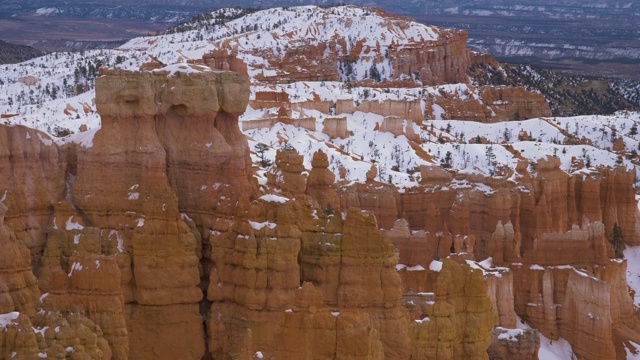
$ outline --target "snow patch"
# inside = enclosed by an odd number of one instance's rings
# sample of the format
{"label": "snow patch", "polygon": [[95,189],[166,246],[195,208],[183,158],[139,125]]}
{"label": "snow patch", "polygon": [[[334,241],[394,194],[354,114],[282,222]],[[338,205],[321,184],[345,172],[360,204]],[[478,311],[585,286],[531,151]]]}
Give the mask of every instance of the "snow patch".
{"label": "snow patch", "polygon": [[[540,347],[538,355],[538,359],[543,360],[571,360],[575,358],[571,356],[574,354],[571,346],[567,340],[563,338],[556,340],[550,340],[540,333]],[[517,329],[531,329],[531,327],[527,324],[517,315]]]}
{"label": "snow patch", "polygon": [[60,11],[56,8],[51,7],[47,8],[48,7],[44,7],[36,10],[35,13],[36,16],[47,16],[55,14],[59,12]]}
{"label": "snow patch", "polygon": [[276,229],[274,228],[278,225],[277,224],[266,221],[267,222],[259,222],[249,221],[249,222],[251,226],[254,230],[260,230],[265,227],[267,227],[270,229]]}
{"label": "snow patch", "polygon": [[71,276],[74,271],[81,271],[83,268],[82,264],[77,262],[75,262],[71,265],[70,270],[68,274],[68,277],[72,277]]}
{"label": "snow patch", "polygon": [[430,263],[429,268],[429,270],[436,272],[440,272],[442,270],[443,262],[435,260],[434,260]]}
{"label": "snow patch", "polygon": [[417,265],[407,268],[407,271],[423,271],[426,269],[420,265]]}
{"label": "snow patch", "polygon": [[623,252],[624,256],[627,260],[627,272],[626,276],[628,285],[635,291],[634,304],[638,307],[640,307],[640,246],[627,246]]}
{"label": "snow patch", "polygon": [[93,141],[95,134],[100,130],[100,126],[96,128],[90,129],[86,131],[75,134],[70,135],[62,140],[66,143],[74,143],[79,145],[85,148],[93,148]]}
{"label": "snow patch", "polygon": [[67,221],[65,227],[67,231],[76,230],[83,230],[84,227],[80,224],[77,222],[73,221],[74,216],[71,216]]}
{"label": "snow patch", "polygon": [[498,329],[506,331],[498,335],[498,339],[500,339],[515,340],[517,336],[521,335],[525,332],[521,329],[510,329],[499,327],[496,328]]}
{"label": "snow patch", "polygon": [[17,319],[20,314],[19,312],[9,312],[11,313],[4,314],[0,314],[0,328],[5,328],[15,320]]}
{"label": "snow patch", "polygon": [[51,146],[53,145],[53,141],[52,140],[45,137],[42,134],[38,132],[37,135],[39,139],[43,144],[47,146]]}
{"label": "snow patch", "polygon": [[283,204],[290,200],[289,199],[285,197],[272,194],[268,194],[260,197],[260,199],[265,201],[270,202],[282,203]]}
{"label": "snow patch", "polygon": [[123,238],[122,237],[116,230],[111,230],[107,238],[110,239],[113,237],[111,236],[115,236],[117,242],[117,246],[118,252],[124,252]]}

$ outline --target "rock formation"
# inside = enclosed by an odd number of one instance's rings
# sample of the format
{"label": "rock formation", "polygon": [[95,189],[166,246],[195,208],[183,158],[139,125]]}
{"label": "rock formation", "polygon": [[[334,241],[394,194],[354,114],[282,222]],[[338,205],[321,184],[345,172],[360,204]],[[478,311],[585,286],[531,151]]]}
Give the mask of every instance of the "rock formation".
{"label": "rock formation", "polygon": [[[250,358],[256,356],[297,359],[324,356],[357,359],[410,358],[412,346],[423,348],[420,336],[412,340],[409,313],[401,303],[402,286],[392,243],[380,230],[375,216],[349,205],[353,200],[380,211],[380,204],[394,204],[392,191],[384,186],[385,200],[381,203],[363,195],[345,203],[330,189],[335,186],[326,155],[317,152],[308,180],[303,174],[302,156],[287,150],[278,153],[275,170],[266,187],[279,193],[261,196],[253,179],[247,142],[239,132],[237,118],[247,105],[249,85],[242,76],[227,72],[195,72],[183,68],[175,72],[160,70],[146,72],[104,71],[98,81],[97,104],[104,125],[86,141],[60,148],[37,132],[30,133],[35,141],[10,149],[17,155],[4,156],[4,168],[23,166],[15,161],[33,153],[43,160],[13,172],[37,173],[48,164],[48,157],[65,159],[55,175],[34,184],[22,184],[9,177],[3,201],[9,204],[7,219],[31,219],[34,213],[42,214],[32,222],[43,230],[21,239],[11,227],[2,227],[3,268],[11,286],[1,290],[2,311],[12,318],[0,340],[3,352],[17,351],[24,359],[40,353],[61,357],[71,353],[88,358],[193,358]],[[487,350],[488,329],[479,339],[459,326],[456,335],[473,343],[473,357]],[[39,197],[21,209],[16,200],[29,185]],[[27,139],[27,128],[2,128],[7,139]],[[484,311],[492,311],[490,299],[483,290]],[[420,329],[421,336],[437,336],[436,329]],[[18,340],[12,334],[33,328]],[[15,220],[16,228],[26,232],[27,227]],[[38,269],[37,284],[31,268]],[[40,244],[29,249],[25,242]],[[379,186],[374,180],[366,186]],[[467,276],[456,272],[454,278]]]}
{"label": "rock formation", "polygon": [[0,185],[0,198],[8,210],[4,219],[7,226],[13,230],[17,239],[30,250],[32,259],[32,267],[37,270],[40,257],[44,249],[45,232],[55,203],[64,197],[67,179],[65,173],[67,165],[66,157],[46,134],[21,126],[10,127],[2,126],[0,130]]}
{"label": "rock formation", "polygon": [[430,305],[426,307],[426,311],[418,316],[410,328],[410,335],[412,339],[411,358],[430,359],[488,359],[486,350],[491,342],[490,330],[497,324],[497,315],[492,308],[490,299],[486,296],[487,288],[481,271],[473,271],[468,266],[458,265],[451,260],[446,260],[443,264],[436,279],[434,289],[435,299]]}
{"label": "rock formation", "polygon": [[428,105],[426,109],[433,109],[430,111],[426,111],[425,118],[433,120],[436,116],[435,108],[442,110],[440,116],[444,119],[454,119],[492,123],[503,121],[528,119],[538,117],[551,116],[551,109],[542,95],[528,91],[522,87],[482,87],[478,89],[478,97],[469,96],[471,91],[477,91],[470,87],[466,94],[440,92],[440,96],[433,96],[425,99]]}
{"label": "rock formation", "polygon": [[[98,79],[97,104],[103,126],[88,143],[69,147],[67,156],[43,135],[21,128],[1,128],[5,146],[2,174],[42,180],[31,182],[19,182],[17,177],[7,178],[3,199],[9,208],[7,223],[17,234],[18,243],[31,244],[34,268],[39,270],[39,287],[49,292],[42,306],[69,315],[81,305],[93,323],[100,326],[114,358],[143,358],[152,354],[169,358],[201,358],[205,351],[205,340],[200,312],[202,265],[199,260],[202,246],[199,232],[183,213],[187,212],[202,225],[212,212],[229,218],[237,211],[236,202],[247,203],[255,194],[247,143],[238,128],[237,117],[246,108],[249,90],[247,81],[238,74],[226,72],[202,72],[194,74],[182,69],[174,74],[167,71],[140,73],[107,71]],[[39,292],[28,296],[20,296],[21,302],[30,303],[39,298]],[[11,294],[33,285],[27,282],[15,289],[6,289]],[[226,195],[229,202],[218,201]],[[27,314],[36,312],[33,305]]]}
{"label": "rock formation", "polygon": [[534,329],[505,329],[497,326],[492,333],[492,343],[488,350],[489,358],[493,360],[534,360],[538,359],[538,351],[540,347],[540,340],[538,332]]}
{"label": "rock formation", "polygon": [[4,220],[7,209],[0,201],[0,249],[2,249],[0,256],[0,295],[0,313],[19,312],[23,312],[31,316],[35,315],[36,304],[40,296],[40,292],[36,278],[33,274],[31,268],[31,255],[28,249],[23,243],[18,241],[14,233],[10,228],[6,226]]}
{"label": "rock formation", "polygon": [[380,128],[380,132],[387,132],[391,133],[396,136],[403,135],[404,133],[404,126],[403,124],[404,120],[398,117],[390,116],[384,117],[384,119]]}
{"label": "rock formation", "polygon": [[[550,157],[530,166],[524,162],[493,177],[451,172],[434,165],[419,168],[420,184],[400,190],[386,183],[387,174],[374,162],[360,182],[346,181],[346,168],[337,183],[326,153],[318,150],[305,170],[305,159],[283,138],[273,167],[255,177],[247,141],[237,122],[249,103],[249,72],[255,81],[339,80],[346,64],[369,60],[375,68],[389,57],[389,80],[417,85],[467,81],[466,70],[471,63],[491,61],[466,51],[466,33],[442,29],[435,40],[391,44],[385,56],[382,46],[340,38],[279,51],[256,49],[265,60],[261,74],[238,59],[239,48],[228,44],[189,65],[148,65],[145,72],[102,70],[96,82],[96,104],[103,127],[85,132],[83,141],[59,146],[45,134],[23,127],[0,126],[0,355],[30,359],[43,354],[58,358],[141,359],[249,359],[253,358],[440,359],[535,358],[539,345],[536,331],[517,331],[517,315],[551,339],[566,338],[581,359],[622,358],[626,341],[640,343],[640,329],[625,279],[626,262],[613,259],[613,226],[617,223],[630,246],[640,242],[640,217],[633,192],[634,174],[618,169],[571,175],[561,170],[559,160]],[[315,130],[316,119],[302,116],[306,108],[323,112],[323,132],[333,139],[350,137],[346,119],[334,114],[362,111],[387,115],[377,129],[408,137],[416,148],[421,140],[412,127],[442,107],[441,115],[486,122],[546,115],[548,108],[541,97],[517,88],[479,88],[482,101],[466,92],[464,83],[456,93],[443,91],[438,97],[421,88],[411,100],[323,100],[315,93],[301,103],[282,91],[256,91],[254,109],[277,108],[277,115],[254,127],[280,122]],[[408,26],[408,20],[388,16],[387,26]]]}
{"label": "rock formation", "polygon": [[345,138],[348,136],[347,119],[343,117],[344,118],[326,118],[323,123],[323,132],[333,139],[340,138]]}
{"label": "rock formation", "polygon": [[312,169],[309,174],[306,185],[306,194],[309,195],[317,200],[320,207],[329,211],[340,211],[340,200],[335,190],[331,187],[335,181],[335,175],[328,169],[329,165],[327,154],[321,151],[315,152],[312,161]]}

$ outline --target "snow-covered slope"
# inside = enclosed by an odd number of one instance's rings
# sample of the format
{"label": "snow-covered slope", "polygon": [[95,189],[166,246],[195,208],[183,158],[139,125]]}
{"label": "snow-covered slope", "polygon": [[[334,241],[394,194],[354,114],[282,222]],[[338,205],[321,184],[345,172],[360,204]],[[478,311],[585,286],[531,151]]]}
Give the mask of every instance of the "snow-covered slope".
{"label": "snow-covered slope", "polygon": [[143,49],[158,54],[158,58],[166,62],[173,60],[165,50],[174,49],[197,59],[204,53],[199,53],[203,44],[209,41],[226,40],[238,45],[240,51],[261,49],[281,53],[287,47],[298,47],[302,45],[315,45],[339,38],[349,39],[346,46],[352,46],[357,41],[364,39],[364,44],[373,47],[377,45],[386,46],[393,44],[400,46],[410,42],[433,41],[438,39],[438,29],[414,22],[408,22],[404,19],[393,19],[364,8],[342,6],[325,9],[311,6],[289,8],[275,8],[253,13],[206,31],[201,29],[155,37],[146,37],[133,39],[122,46],[121,49]]}
{"label": "snow-covered slope", "polygon": [[[348,47],[361,40],[370,47],[437,41],[442,30],[402,19],[387,17],[371,10],[344,6],[325,9],[311,6],[262,10],[224,23],[218,19],[233,17],[238,10],[223,9],[216,12],[199,29],[131,40],[119,49],[51,54],[16,65],[0,66],[0,114],[5,114],[2,123],[27,125],[57,135],[78,132],[83,125],[90,129],[101,125],[95,109],[93,82],[100,66],[136,69],[153,57],[167,64],[182,63],[189,59],[198,59],[222,43],[239,46],[238,57],[248,63],[250,75],[254,76],[267,61],[259,52],[280,55],[284,49],[327,42],[336,38],[344,38]],[[510,174],[500,169],[513,169],[520,158],[535,161],[548,155],[560,157],[564,171],[586,173],[600,166],[625,166],[631,170],[640,137],[636,132],[640,114],[624,112],[611,116],[586,116],[570,118],[545,118],[493,124],[474,123],[451,120],[435,120],[419,125],[406,123],[420,139],[420,144],[413,143],[406,137],[373,130],[383,122],[383,116],[364,112],[337,114],[306,110],[292,112],[292,117],[315,117],[316,132],[284,124],[247,131],[252,146],[258,142],[273,146],[265,155],[273,159],[281,138],[285,138],[310,162],[312,152],[321,148],[331,154],[331,169],[337,173],[340,166],[347,168],[347,179],[360,182],[374,162],[379,169],[379,179],[403,187],[410,186],[418,181],[416,169],[421,164],[436,163],[463,172],[489,175]],[[286,92],[291,102],[352,100],[355,105],[362,101],[419,101],[422,111],[434,114],[439,119],[443,108],[425,103],[425,97],[452,96],[483,101],[477,91],[466,84],[453,84],[434,87],[385,89],[352,87],[336,82],[301,82],[285,85],[262,84],[253,80],[252,99],[258,91]],[[322,132],[323,120],[331,116],[346,116],[351,135],[345,139],[331,139]],[[277,112],[278,108],[258,110],[249,108],[241,121],[250,122]],[[613,153],[613,140],[620,137],[624,148]]]}
{"label": "snow-covered slope", "polygon": [[[305,45],[316,44],[338,38],[348,39],[346,46],[351,48],[357,40],[366,39],[364,44],[374,47],[378,44],[387,46],[392,43],[402,46],[410,41],[437,41],[439,29],[404,20],[390,19],[365,9],[345,6],[326,9],[310,6],[284,9],[280,8],[259,11],[225,23],[220,20],[233,17],[238,10],[224,9],[213,12],[210,20],[202,23],[202,29],[134,39],[115,50],[97,50],[73,53],[54,53],[19,64],[0,66],[0,114],[19,114],[11,123],[20,123],[53,133],[56,125],[76,133],[81,125],[98,126],[97,117],[91,113],[96,110],[90,100],[93,96],[93,82],[101,66],[137,69],[152,57],[166,64],[180,63],[190,59],[199,59],[222,43],[239,46],[238,56],[248,64],[251,76],[262,72],[267,59],[254,55],[257,50],[267,51],[271,55],[282,56],[284,49]],[[370,63],[356,65],[355,73],[362,77]],[[34,77],[35,85],[26,85],[23,79],[28,76]],[[380,68],[388,74],[391,70],[388,63]]]}
{"label": "snow-covered slope", "polygon": [[[531,164],[529,170],[535,173],[535,164],[538,159],[555,156],[561,159],[561,168],[569,173],[588,175],[601,166],[609,167],[624,166],[631,170],[638,167],[631,160],[611,151],[610,134],[602,138],[600,131],[611,132],[612,128],[629,129],[632,123],[640,123],[640,113],[621,112],[613,116],[535,119],[492,124],[450,120],[433,120],[422,126],[410,124],[423,142],[419,146],[429,157],[422,156],[413,148],[410,140],[405,135],[395,136],[388,132],[373,131],[376,125],[383,123],[383,116],[369,113],[337,114],[347,118],[350,136],[345,139],[331,139],[322,132],[323,120],[331,116],[315,111],[305,111],[304,115],[316,118],[316,132],[292,125],[278,124],[271,128],[256,129],[247,131],[251,145],[259,142],[273,146],[266,156],[273,161],[280,139],[288,139],[288,144],[305,156],[305,167],[310,168],[311,155],[320,148],[329,154],[331,170],[338,174],[338,168],[343,165],[347,170],[347,180],[364,181],[366,172],[373,163],[379,168],[379,181],[392,183],[400,187],[417,185],[420,175],[414,172],[418,166],[436,162],[458,172],[491,176],[512,176],[507,169],[514,169],[520,159],[528,159]],[[577,136],[592,139],[593,145],[563,145],[565,124],[573,131],[577,127]],[[638,135],[627,135],[623,136],[629,155],[638,148]],[[240,120],[250,122],[254,117],[264,115],[262,111],[249,110]],[[524,131],[534,140],[520,142],[518,135]],[[478,137],[490,141],[490,143],[471,143]],[[409,126],[405,120],[405,128]]]}

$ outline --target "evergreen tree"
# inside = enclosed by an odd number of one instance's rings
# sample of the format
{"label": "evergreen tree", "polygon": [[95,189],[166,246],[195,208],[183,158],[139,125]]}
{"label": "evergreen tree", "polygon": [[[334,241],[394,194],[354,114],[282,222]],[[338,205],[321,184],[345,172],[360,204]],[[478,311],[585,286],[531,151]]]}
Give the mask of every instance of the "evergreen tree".
{"label": "evergreen tree", "polygon": [[616,222],[613,227],[613,236],[612,243],[614,248],[615,254],[616,259],[620,259],[624,258],[623,249],[624,251],[624,242],[622,230],[618,223]]}
{"label": "evergreen tree", "polygon": [[375,63],[373,63],[370,68],[369,71],[369,77],[374,80],[377,81],[381,81],[381,75]]}
{"label": "evergreen tree", "polygon": [[492,165],[496,157],[496,155],[494,154],[492,146],[488,146],[486,150],[485,155],[487,159],[487,165],[490,166]]}
{"label": "evergreen tree", "polygon": [[266,159],[266,154],[265,154],[269,147],[263,143],[259,143],[255,145],[255,149],[256,153],[260,159],[259,164],[264,168],[272,165],[273,163],[272,161],[267,158]]}
{"label": "evergreen tree", "polygon": [[441,166],[446,169],[451,168],[452,164],[452,153],[449,151],[447,151],[445,155],[445,158],[441,160]]}

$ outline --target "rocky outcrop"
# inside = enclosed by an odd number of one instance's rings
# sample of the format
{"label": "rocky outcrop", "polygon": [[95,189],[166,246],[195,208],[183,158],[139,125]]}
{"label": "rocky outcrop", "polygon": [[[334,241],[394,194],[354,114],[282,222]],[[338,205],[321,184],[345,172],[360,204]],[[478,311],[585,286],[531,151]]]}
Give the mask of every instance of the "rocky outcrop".
{"label": "rocky outcrop", "polygon": [[[77,172],[73,190],[73,201],[78,210],[84,214],[86,222],[98,228],[103,244],[108,244],[122,275],[121,285],[126,305],[126,319],[130,345],[129,357],[143,358],[149,354],[186,358],[200,358],[205,352],[204,335],[200,315],[200,302],[203,296],[200,287],[200,236],[181,213],[188,213],[197,223],[204,223],[210,213],[235,214],[236,202],[246,203],[255,193],[251,172],[248,147],[238,128],[237,117],[246,107],[248,96],[248,82],[238,74],[227,72],[202,72],[195,74],[180,72],[131,73],[118,71],[107,71],[97,81],[97,108],[102,117],[103,126],[95,135],[90,147],[80,147],[77,152]],[[182,340],[174,341],[178,333]],[[119,180],[105,182],[113,177]]]}
{"label": "rocky outcrop", "polygon": [[[474,253],[479,260],[491,256],[498,264],[507,261],[517,262],[524,257],[535,263],[554,265],[577,263],[579,259],[587,259],[592,263],[601,263],[607,259],[608,254],[607,245],[612,237],[610,232],[614,223],[625,224],[623,233],[635,234],[637,210],[629,201],[633,194],[630,185],[623,185],[630,174],[621,169],[613,171],[606,170],[589,176],[571,176],[560,170],[558,160],[551,159],[538,161],[536,174],[519,175],[519,186],[515,188],[501,180],[458,175],[456,179],[444,170],[423,171],[421,187],[411,188],[396,196],[397,214],[403,214],[411,230],[423,230],[433,233],[447,231],[453,234],[471,235],[475,237]],[[562,243],[575,249],[566,253],[550,252],[545,250]],[[620,183],[616,196],[611,191],[613,185]],[[636,238],[628,240],[624,240],[633,245]],[[615,196],[622,197],[618,202],[612,200]],[[387,215],[376,213],[381,219]],[[598,222],[606,224],[603,230]],[[473,191],[480,188],[484,191]]]}
{"label": "rocky outcrop", "polygon": [[434,85],[438,84],[468,82],[466,71],[470,64],[470,56],[466,46],[468,35],[465,31],[447,30],[442,29],[439,35],[439,41],[431,44],[408,44],[396,47],[392,45],[389,57],[393,59],[392,64],[395,76],[405,75],[411,77],[417,72],[418,78],[424,85]]}
{"label": "rocky outcrop", "polygon": [[[291,44],[282,55],[271,49],[256,48],[250,51],[254,55],[266,58],[269,64],[262,67],[255,77],[260,82],[284,83],[298,81],[340,81],[340,70],[365,59],[380,65],[387,57],[390,61],[392,75],[388,73],[388,79],[392,80],[408,78],[413,79],[415,74],[424,85],[464,82],[468,80],[466,73],[469,66],[469,53],[466,48],[467,32],[436,28],[432,30],[437,33],[437,40],[415,39],[409,43],[397,44],[393,42],[383,50],[379,42],[376,47],[369,46],[363,38],[348,46],[347,42],[353,40],[337,36],[328,41],[311,44]],[[397,18],[376,9],[375,15],[384,17],[388,27],[408,28],[412,21],[406,18]],[[342,24],[347,28],[357,25],[350,18]]]}
{"label": "rocky outcrop", "polygon": [[213,69],[218,70],[230,71],[241,74],[247,78],[249,78],[247,65],[242,60],[237,57],[238,53],[238,49],[237,46],[233,47],[226,46],[215,49],[209,53],[203,55],[201,60],[190,61],[190,63],[203,64]]}
{"label": "rocky outcrop", "polygon": [[634,314],[632,299],[628,292],[625,277],[626,261],[611,260],[607,264],[595,267],[593,271],[586,269],[579,269],[566,265],[542,267],[538,265],[532,265],[527,268],[514,266],[515,306],[516,312],[548,338],[555,339],[562,337],[566,339],[572,344],[573,350],[578,357],[587,359],[616,358],[624,358],[625,352],[622,343],[626,341],[636,341],[639,337],[637,319]]}
{"label": "rocky outcrop", "polygon": [[305,171],[303,163],[304,159],[304,156],[299,154],[293,149],[286,149],[276,151],[276,167],[267,173],[268,182],[275,187],[283,190],[288,193],[295,194],[304,194],[306,187],[306,177],[301,174]]}
{"label": "rocky outcrop", "polygon": [[0,126],[0,199],[8,209],[4,217],[5,224],[14,231],[16,239],[30,250],[31,256],[31,266],[37,272],[39,260],[44,248],[45,234],[55,202],[64,198],[67,187],[65,172],[67,165],[66,156],[58,147],[49,136],[41,132],[21,126]]}
{"label": "rocky outcrop", "polygon": [[335,175],[328,169],[329,165],[327,154],[320,150],[313,154],[312,166],[306,186],[307,186],[305,193],[318,201],[319,207],[328,211],[340,211],[340,200],[336,192],[332,187],[335,181]]}
{"label": "rocky outcrop", "polygon": [[416,100],[389,100],[381,101],[364,99],[357,102],[350,100],[338,100],[335,104],[335,114],[342,114],[347,113],[352,114],[357,111],[369,113],[373,113],[385,116],[391,116],[414,121],[418,124],[422,124],[423,117],[423,112],[421,106],[421,102]]}
{"label": "rocky outcrop", "polygon": [[36,304],[40,296],[37,280],[32,272],[31,265],[31,255],[29,251],[22,242],[18,241],[13,231],[5,225],[4,220],[7,209],[0,201],[0,250],[0,285],[0,314],[12,312],[22,312],[30,316],[35,315]]}
{"label": "rocky outcrop", "polygon": [[445,260],[437,277],[434,288],[435,300],[432,305],[425,308],[427,311],[419,315],[410,326],[411,346],[411,358],[430,359],[488,359],[487,350],[491,342],[490,330],[497,324],[497,315],[494,311],[487,293],[487,288],[481,271],[475,271],[464,265],[459,265],[450,260]]}
{"label": "rocky outcrop", "polygon": [[426,97],[427,107],[425,118],[434,119],[438,113],[442,119],[450,119],[474,121],[492,123],[504,121],[521,120],[539,117],[551,116],[551,110],[545,99],[541,94],[529,91],[522,87],[485,87],[477,88],[478,96],[469,96],[471,91],[477,91],[472,88],[465,93],[448,92],[440,91],[440,96]]}
{"label": "rocky outcrop", "polygon": [[100,329],[100,333],[108,343],[109,351],[115,359],[126,359],[129,355],[129,340],[125,318],[124,298],[121,286],[121,274],[115,256],[107,256],[100,254],[100,239],[96,228],[95,231],[87,230],[78,236],[78,244],[69,243],[63,232],[58,232],[48,237],[47,246],[42,262],[42,268],[39,278],[39,286],[47,294],[42,300],[43,309],[59,312],[63,315],[73,314],[81,310],[88,321],[94,324],[90,329]]}
{"label": "rocky outcrop", "polygon": [[538,351],[540,347],[540,338],[537,330],[533,329],[508,329],[500,327],[496,327],[492,333],[492,343],[488,350],[489,359],[494,360],[534,360],[538,359]]}
{"label": "rocky outcrop", "polygon": [[385,229],[391,229],[398,217],[398,211],[395,205],[394,191],[392,187],[374,180],[378,173],[376,168],[372,165],[373,172],[367,173],[368,184],[357,183],[350,186],[344,187],[337,189],[339,195],[341,200],[341,208],[346,209],[354,207],[373,212],[376,216],[380,228]]}
{"label": "rocky outcrop", "polygon": [[344,117],[341,118],[326,118],[323,122],[323,133],[327,134],[330,138],[334,139],[339,138],[344,138],[348,137],[347,119]]}
{"label": "rocky outcrop", "polygon": [[[122,302],[119,278],[120,274],[114,260],[111,264],[105,263],[103,269],[110,269],[105,273],[116,278],[102,278],[91,269],[101,265],[97,258],[82,261],[76,257],[72,259],[70,272],[58,272],[59,277],[54,280],[48,273],[48,250],[41,259],[39,280],[34,276],[31,266],[31,252],[3,221],[8,208],[0,201],[0,277],[0,339],[0,354],[6,358],[29,359],[44,357],[65,357],[71,353],[93,359],[127,358],[128,348],[126,333],[126,327],[122,313],[124,307]],[[106,283],[109,290],[121,295],[120,299],[110,303],[112,293],[103,294],[95,290]],[[65,290],[73,292],[72,297],[56,292],[56,284]],[[50,238],[46,245],[48,249],[56,245]],[[60,269],[59,258],[52,260]],[[119,324],[117,316],[112,316],[111,312],[119,313]],[[89,313],[87,317],[84,313],[85,308]],[[104,335],[102,328],[110,335]],[[41,289],[46,291],[41,297]],[[70,282],[76,286],[67,286]]]}
{"label": "rocky outcrop", "polygon": [[[213,264],[207,296],[212,303],[208,318],[209,348],[213,358],[248,358],[259,352],[264,356],[288,359],[312,359],[320,354],[324,357],[340,356],[349,359],[408,358],[407,316],[400,304],[400,282],[395,270],[395,260],[390,242],[377,229],[375,218],[352,208],[346,214],[346,218],[321,212],[311,215],[311,208],[298,201],[275,202],[264,201],[256,204],[254,222],[229,224],[222,221],[216,224],[210,236]],[[362,252],[370,254],[366,259],[359,256]]]}
{"label": "rocky outcrop", "polygon": [[[517,176],[519,189],[505,183],[484,178],[455,176],[436,168],[423,168],[422,184],[395,196],[398,212],[407,220],[399,220],[388,234],[399,252],[402,279],[405,291],[434,292],[432,268],[435,260],[448,256],[457,257],[461,249],[470,250],[479,260],[491,256],[496,264],[509,267],[513,270],[497,277],[486,276],[491,298],[504,328],[514,328],[516,313],[550,339],[567,338],[577,354],[594,358],[613,358],[625,353],[622,342],[638,337],[636,321],[631,311],[632,299],[625,287],[619,263],[609,259],[613,254],[604,221],[620,221],[618,205],[602,194],[625,177],[623,170],[604,171],[588,176],[571,176],[561,171],[557,159],[539,160],[535,174],[525,173],[521,167]],[[631,185],[619,186],[620,196],[632,196]],[[628,205],[625,219],[636,217],[637,209]],[[590,291],[599,292],[598,300],[587,300]],[[622,321],[617,318],[619,311],[629,314]],[[625,231],[636,232],[630,220]],[[604,344],[598,351],[591,348],[595,343]],[[380,212],[380,219],[388,219],[386,213]],[[465,243],[464,238],[472,236],[474,240]],[[599,311],[590,311],[596,302]],[[472,184],[481,179],[483,186]],[[497,344],[502,349],[508,344]]]}
{"label": "rocky outcrop", "polygon": [[112,358],[112,353],[108,343],[103,337],[100,327],[84,316],[82,312],[76,312],[64,315],[58,312],[41,310],[35,315],[31,317],[19,312],[13,312],[0,315],[0,354],[3,358],[22,359],[52,358],[65,359],[97,359],[106,360]]}
{"label": "rocky outcrop", "polygon": [[388,116],[384,118],[379,130],[382,132],[388,132],[396,136],[403,135],[404,133],[404,120],[398,117]]}
{"label": "rocky outcrop", "polygon": [[551,116],[551,110],[543,95],[527,90],[523,87],[497,87],[485,86],[480,88],[480,95],[485,105],[491,108],[496,115],[492,115],[493,121],[522,120],[538,117]]}

